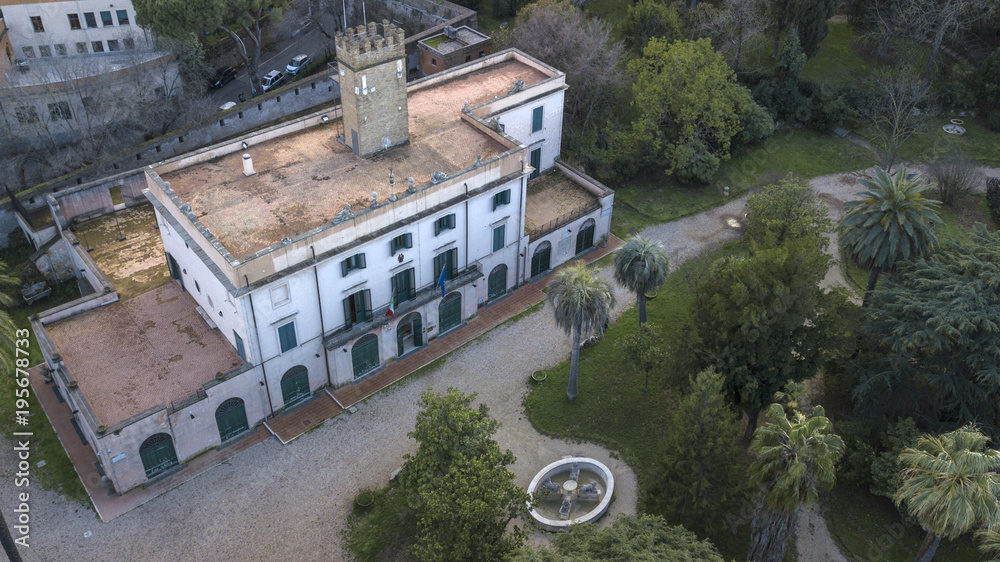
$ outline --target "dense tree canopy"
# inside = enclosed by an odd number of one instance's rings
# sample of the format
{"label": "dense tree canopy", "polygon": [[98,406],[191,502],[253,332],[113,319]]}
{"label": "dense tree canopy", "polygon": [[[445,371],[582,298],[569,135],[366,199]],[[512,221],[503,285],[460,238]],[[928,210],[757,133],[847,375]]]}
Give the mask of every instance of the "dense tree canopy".
{"label": "dense tree canopy", "polygon": [[741,130],[741,116],[754,103],[748,90],[737,82],[735,76],[723,58],[714,51],[709,39],[669,42],[654,37],[648,43],[641,58],[630,61],[628,67],[632,80],[633,105],[639,112],[630,129],[620,135],[616,158],[645,165],[665,165],[667,174],[675,174],[683,181],[707,181],[715,174],[721,161],[728,158],[731,141]]}
{"label": "dense tree canopy", "polygon": [[652,38],[660,38],[669,43],[685,37],[685,27],[684,22],[675,5],[658,0],[640,0],[629,7],[625,20],[620,24],[618,29],[620,36],[624,37],[625,46],[631,52],[640,56],[648,43]]}
{"label": "dense tree canopy", "polygon": [[901,264],[897,273],[888,276],[872,298],[870,317],[863,331],[880,344],[871,354],[875,358],[854,394],[862,410],[879,415],[914,415],[926,425],[935,426],[939,421],[950,425],[976,421],[993,428],[1000,420],[998,405],[1000,398],[1000,235],[979,225],[972,232],[968,241],[948,243],[932,255]]}
{"label": "dense tree canopy", "polygon": [[521,546],[525,535],[524,528],[515,525],[511,534],[505,531],[509,522],[525,513],[529,497],[525,490],[514,482],[515,475],[506,468],[516,461],[510,450],[502,451],[493,438],[500,424],[490,417],[487,405],[471,406],[477,395],[465,395],[450,387],[445,395],[436,395],[430,389],[421,395],[415,429],[409,435],[419,443],[418,451],[407,459],[399,478],[410,505],[415,511],[418,532],[412,540],[410,551],[419,560],[499,560]]}
{"label": "dense tree canopy", "polygon": [[777,183],[765,186],[757,193],[750,196],[747,201],[747,221],[744,231],[746,236],[758,244],[768,247],[778,246],[786,242],[807,238],[814,240],[817,246],[825,250],[829,243],[824,235],[832,231],[833,223],[828,217],[827,207],[817,196],[807,181],[789,176]]}
{"label": "dense tree canopy", "polygon": [[600,560],[605,561],[654,562],[723,562],[723,558],[708,540],[699,541],[694,534],[679,526],[669,526],[662,517],[648,515],[638,516],[619,515],[610,527],[599,529],[593,525],[576,525],[554,536],[552,549],[526,548],[513,558],[513,562],[580,562]]}
{"label": "dense tree canopy", "polygon": [[830,258],[819,249],[813,241],[803,239],[774,248],[760,249],[749,255],[726,258],[715,264],[696,291],[695,322],[702,352],[707,356],[709,364],[726,377],[725,386],[729,400],[748,414],[747,439],[752,435],[759,413],[789,381],[801,381],[815,375],[826,356],[844,352],[849,347],[852,306],[841,291],[824,292],[819,286],[829,267]]}

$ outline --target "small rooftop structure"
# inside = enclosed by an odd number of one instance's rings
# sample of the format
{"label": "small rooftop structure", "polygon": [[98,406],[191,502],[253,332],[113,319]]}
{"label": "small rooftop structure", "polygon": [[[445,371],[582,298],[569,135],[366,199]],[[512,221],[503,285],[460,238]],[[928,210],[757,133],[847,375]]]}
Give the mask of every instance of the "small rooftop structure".
{"label": "small rooftop structure", "polygon": [[197,304],[177,283],[170,283],[137,297],[92,310],[46,326],[49,336],[58,349],[69,372],[84,393],[99,423],[109,428],[155,406],[183,400],[193,394],[220,372],[228,373],[243,366],[243,362],[219,332],[210,328],[197,311]]}
{"label": "small rooftop structure", "polygon": [[420,70],[428,76],[474,60],[484,57],[492,52],[492,38],[479,31],[466,26],[455,28],[448,26],[441,33],[419,41],[417,45],[420,55]]}

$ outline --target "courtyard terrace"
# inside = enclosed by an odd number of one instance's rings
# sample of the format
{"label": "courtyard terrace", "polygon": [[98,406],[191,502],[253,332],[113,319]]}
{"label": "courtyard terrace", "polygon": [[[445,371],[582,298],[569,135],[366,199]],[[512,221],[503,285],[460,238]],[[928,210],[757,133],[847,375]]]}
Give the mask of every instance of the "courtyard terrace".
{"label": "courtyard terrace", "polygon": [[534,237],[558,226],[570,222],[601,204],[599,198],[557,168],[528,183],[525,210],[525,232]]}

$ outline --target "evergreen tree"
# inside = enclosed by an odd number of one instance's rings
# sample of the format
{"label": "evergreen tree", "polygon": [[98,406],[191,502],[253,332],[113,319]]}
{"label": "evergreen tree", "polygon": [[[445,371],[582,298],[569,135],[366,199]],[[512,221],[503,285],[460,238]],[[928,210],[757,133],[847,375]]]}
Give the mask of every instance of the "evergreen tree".
{"label": "evergreen tree", "polygon": [[627,15],[618,28],[620,36],[624,38],[625,47],[635,55],[641,56],[649,40],[655,37],[664,39],[668,43],[685,38],[685,24],[674,4],[668,4],[659,0],[640,0],[628,8]]}
{"label": "evergreen tree", "polygon": [[743,450],[736,444],[739,438],[738,415],[725,400],[722,377],[710,369],[700,373],[691,380],[691,388],[680,401],[672,413],[660,448],[665,451],[657,480],[649,494],[647,501],[652,511],[663,515],[670,522],[683,525],[702,534],[712,534],[729,526],[729,521],[741,508],[746,498],[746,464]]}
{"label": "evergreen tree", "polygon": [[795,25],[806,57],[811,58],[817,53],[820,45],[827,35],[829,30],[827,20],[832,17],[838,4],[838,0],[810,0],[800,2],[795,18]]}
{"label": "evergreen tree", "polygon": [[765,247],[776,247],[786,242],[807,238],[812,239],[819,248],[825,250],[828,245],[828,239],[824,235],[832,231],[833,223],[828,217],[827,207],[819,199],[807,181],[788,176],[780,182],[763,187],[761,191],[750,196],[747,201],[747,223],[744,231],[745,235],[756,243]]}

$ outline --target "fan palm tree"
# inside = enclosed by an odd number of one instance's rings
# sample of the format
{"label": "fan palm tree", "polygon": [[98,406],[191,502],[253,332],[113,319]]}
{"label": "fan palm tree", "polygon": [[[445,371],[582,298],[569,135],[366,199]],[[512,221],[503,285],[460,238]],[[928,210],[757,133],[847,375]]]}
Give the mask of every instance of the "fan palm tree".
{"label": "fan palm tree", "polygon": [[863,306],[867,303],[881,272],[892,270],[897,262],[923,255],[938,243],[932,225],[941,220],[936,212],[941,202],[925,198],[924,193],[930,186],[917,178],[909,179],[905,166],[901,165],[894,176],[882,168],[877,168],[874,178],[858,180],[867,190],[858,194],[859,199],[845,203],[846,214],[840,221],[839,230],[841,247],[848,257],[870,272],[870,276],[863,300]]}
{"label": "fan palm tree", "polygon": [[548,300],[553,306],[556,324],[568,334],[572,334],[572,347],[570,373],[567,395],[571,401],[577,397],[577,380],[581,339],[583,333],[591,333],[594,329],[601,330],[610,318],[610,312],[615,303],[611,283],[595,278],[583,262],[557,272],[548,288]]}
{"label": "fan palm tree", "polygon": [[757,506],[753,517],[751,544],[747,559],[759,562],[778,562],[784,557],[788,537],[795,532],[796,513],[800,505],[816,502],[820,490],[831,487],[835,479],[835,464],[844,451],[844,444],[840,437],[831,432],[832,426],[822,407],[816,406],[808,417],[796,411],[792,419],[788,419],[781,404],[772,404],[767,411],[771,421],[760,426],[755,433],[749,449],[756,454],[750,468],[750,483],[761,487]]}
{"label": "fan palm tree", "polygon": [[637,295],[639,322],[640,327],[646,322],[646,294],[659,288],[664,284],[669,270],[667,253],[660,242],[648,239],[636,234],[630,238],[623,246],[614,252],[614,278],[618,283]]}
{"label": "fan palm tree", "polygon": [[987,527],[980,539],[988,539],[989,527],[995,528],[1000,519],[1000,451],[985,448],[989,439],[973,425],[968,425],[954,431],[937,436],[925,435],[917,439],[916,447],[904,449],[899,458],[901,465],[905,467],[900,474],[901,483],[894,498],[898,506],[905,504],[908,513],[915,517],[927,534],[916,556],[916,562],[926,562],[932,559],[942,537],[953,539],[977,527]]}

